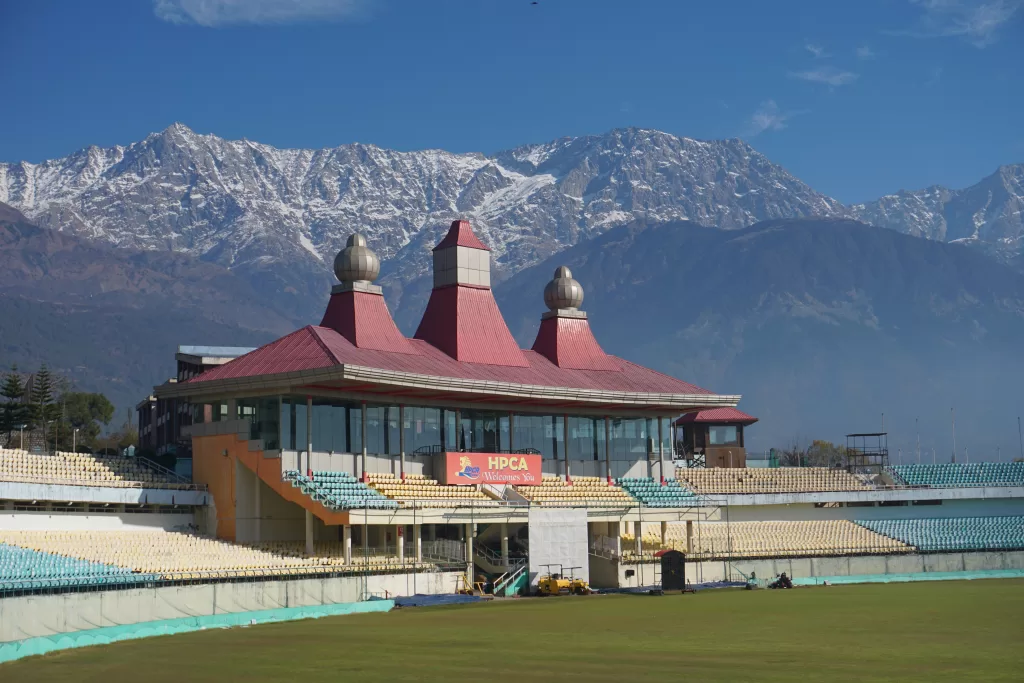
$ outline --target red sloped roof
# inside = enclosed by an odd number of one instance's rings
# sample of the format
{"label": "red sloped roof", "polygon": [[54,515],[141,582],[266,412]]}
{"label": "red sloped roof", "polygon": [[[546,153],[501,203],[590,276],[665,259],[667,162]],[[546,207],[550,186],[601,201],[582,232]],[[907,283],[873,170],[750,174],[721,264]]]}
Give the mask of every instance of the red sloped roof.
{"label": "red sloped roof", "polygon": [[641,393],[706,394],[711,392],[686,382],[613,356],[608,356],[620,366],[621,372],[597,371],[559,367],[535,350],[521,350],[524,366],[499,365],[465,362],[454,359],[429,343],[418,339],[408,340],[418,353],[406,354],[357,347],[335,330],[326,327],[308,326],[226,364],[212,369],[192,379],[189,383],[284,373],[298,370],[315,369],[345,364],[441,377],[503,382],[530,385]]}
{"label": "red sloped roof", "polygon": [[189,382],[205,381],[209,380],[266,375],[326,368],[336,365],[337,361],[323,344],[312,326],[307,326],[235,359],[223,365],[217,366],[193,378]]}
{"label": "red sloped roof", "polygon": [[566,318],[554,316],[542,320],[534,345],[533,350],[541,354],[561,368],[601,371],[621,371],[620,366],[604,352],[595,338],[586,318]]}
{"label": "red sloped roof", "polygon": [[341,334],[357,347],[402,353],[416,353],[416,351],[398,329],[389,312],[382,294],[372,292],[346,291],[332,294],[320,326],[332,328]]}
{"label": "red sloped roof", "polygon": [[431,344],[458,361],[473,363],[524,367],[528,364],[508,328],[500,312],[490,289],[457,285],[433,290],[420,324],[414,336]]}
{"label": "red sloped roof", "polygon": [[733,423],[752,424],[758,421],[758,419],[732,407],[720,407],[686,414],[677,419],[675,424],[704,423]]}
{"label": "red sloped roof", "polygon": [[461,246],[490,251],[488,247],[476,236],[471,227],[469,221],[463,220],[457,220],[452,222],[449,231],[433,251],[454,246]]}

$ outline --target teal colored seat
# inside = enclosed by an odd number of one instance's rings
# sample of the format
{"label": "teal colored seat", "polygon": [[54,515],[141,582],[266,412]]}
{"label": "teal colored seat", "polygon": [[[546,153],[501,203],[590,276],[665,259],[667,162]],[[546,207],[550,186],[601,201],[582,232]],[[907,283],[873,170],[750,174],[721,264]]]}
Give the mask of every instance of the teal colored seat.
{"label": "teal colored seat", "polygon": [[1014,550],[1024,549],[1024,516],[1007,516],[1003,517],[986,517],[892,520],[860,520],[855,523],[878,533],[894,538],[924,551]]}

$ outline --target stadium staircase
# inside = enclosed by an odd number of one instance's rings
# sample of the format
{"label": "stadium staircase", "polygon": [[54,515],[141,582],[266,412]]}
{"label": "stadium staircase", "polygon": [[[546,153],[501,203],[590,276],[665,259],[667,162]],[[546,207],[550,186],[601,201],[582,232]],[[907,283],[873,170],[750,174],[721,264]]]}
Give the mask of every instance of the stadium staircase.
{"label": "stadium staircase", "polygon": [[497,578],[493,583],[493,595],[500,597],[511,597],[520,594],[529,581],[528,561],[524,558],[518,558],[511,561],[512,565],[509,570]]}
{"label": "stadium staircase", "polygon": [[338,509],[333,509],[323,501],[317,500],[287,479],[282,471],[280,458],[263,458],[260,452],[252,452],[243,447],[237,451],[238,460],[259,477],[272,490],[284,499],[297,505],[310,512],[328,525],[343,525],[349,523],[348,513]]}
{"label": "stadium staircase", "polygon": [[[474,560],[475,564],[487,573],[496,575],[505,573],[509,568],[502,560],[500,553],[496,552],[485,546],[474,543]],[[511,565],[516,558],[509,557],[509,564]]]}
{"label": "stadium staircase", "polygon": [[374,489],[362,483],[355,477],[345,472],[325,471],[313,471],[308,477],[295,470],[288,470],[283,473],[283,478],[310,497],[332,509],[344,510],[357,509],[397,509],[398,505],[396,501],[387,498]]}

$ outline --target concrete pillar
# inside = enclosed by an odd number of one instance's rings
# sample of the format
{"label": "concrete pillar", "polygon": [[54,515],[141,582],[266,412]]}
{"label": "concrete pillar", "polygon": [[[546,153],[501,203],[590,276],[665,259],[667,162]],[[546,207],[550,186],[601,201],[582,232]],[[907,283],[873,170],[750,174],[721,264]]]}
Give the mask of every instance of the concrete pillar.
{"label": "concrete pillar", "polygon": [[611,469],[611,454],[610,431],[610,418],[605,415],[604,420],[606,463],[606,473],[607,481],[610,485],[613,480]]}
{"label": "concrete pillar", "polygon": [[312,471],[311,457],[313,444],[312,441],[312,409],[312,397],[307,395],[307,409],[306,414],[307,420],[306,437],[307,435],[306,454],[306,468],[307,474]]}
{"label": "concrete pillar", "polygon": [[395,536],[397,551],[397,555],[399,563],[403,563],[405,558],[404,537],[404,525],[400,524],[395,527],[396,532]]}
{"label": "concrete pillar", "polygon": [[350,565],[352,562],[352,526],[347,524],[343,526],[343,536],[344,558],[345,565]]}
{"label": "concrete pillar", "polygon": [[361,481],[365,482],[367,478],[367,406],[366,401],[361,401],[361,431],[362,451],[361,474]]}
{"label": "concrete pillar", "polygon": [[660,524],[660,539],[662,548],[667,547],[667,522],[663,520]]}
{"label": "concrete pillar", "polygon": [[257,543],[261,541],[261,480],[258,474],[254,476],[253,514],[253,541]]}
{"label": "concrete pillar", "polygon": [[228,412],[227,416],[228,420],[236,420],[239,418],[238,414],[237,399],[229,399],[227,403],[227,408]]}
{"label": "concrete pillar", "polygon": [[403,481],[406,475],[405,462],[406,455],[405,436],[404,405],[399,405],[399,423],[400,457],[400,477]]}
{"label": "concrete pillar", "polygon": [[473,533],[472,524],[465,524],[465,541],[467,570],[467,575],[472,583],[474,576],[474,572]]}
{"label": "concrete pillar", "polygon": [[636,521],[633,523],[634,527],[634,537],[635,553],[639,556],[642,552],[642,525],[640,521]]}
{"label": "concrete pillar", "polygon": [[665,460],[664,443],[663,426],[664,418],[660,416],[657,418],[658,422],[658,438],[659,442],[658,446],[659,456],[659,476],[663,486],[665,482]]}
{"label": "concrete pillar", "polygon": [[509,545],[508,524],[503,522],[500,526],[501,542],[501,556],[503,564],[507,568],[509,565]]}
{"label": "concrete pillar", "polygon": [[651,429],[650,418],[645,418],[645,426],[647,434],[646,443],[646,452],[647,476],[653,479],[653,465],[652,460],[654,443],[653,430]]}
{"label": "concrete pillar", "polygon": [[616,557],[621,557],[622,553],[622,545],[621,522],[609,522],[609,529],[610,535],[614,541],[614,550]]}
{"label": "concrete pillar", "polygon": [[436,524],[431,524],[427,526],[427,537],[429,541],[436,541]]}
{"label": "concrete pillar", "polygon": [[312,514],[309,510],[305,510],[305,551],[307,555],[313,555],[314,550],[313,539],[314,519]]}
{"label": "concrete pillar", "polygon": [[564,469],[565,479],[567,483],[571,483],[571,477],[568,452],[569,448],[569,436],[568,415],[563,413],[563,443],[564,465]]}
{"label": "concrete pillar", "polygon": [[693,521],[689,519],[686,523],[686,554],[692,553],[694,549],[693,542]]}
{"label": "concrete pillar", "polygon": [[413,528],[414,532],[415,556],[415,560],[418,564],[423,561],[422,546],[422,524],[415,524]]}

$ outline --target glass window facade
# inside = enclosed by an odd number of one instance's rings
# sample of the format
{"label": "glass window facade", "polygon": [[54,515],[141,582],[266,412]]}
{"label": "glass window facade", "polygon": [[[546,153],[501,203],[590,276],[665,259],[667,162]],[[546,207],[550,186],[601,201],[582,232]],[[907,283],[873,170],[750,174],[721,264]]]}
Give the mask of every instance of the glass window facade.
{"label": "glass window facade", "polygon": [[647,458],[648,450],[648,419],[642,418],[612,418],[610,426],[611,438],[611,460],[639,460]]}
{"label": "glass window facade", "polygon": [[304,451],[307,446],[307,432],[311,423],[312,446],[316,452],[361,452],[361,405],[357,403],[349,403],[317,398],[313,400],[312,413],[308,415],[307,398],[292,396],[281,399],[281,442],[286,450]]}
{"label": "glass window facade", "polygon": [[569,416],[569,431],[568,456],[570,460],[603,460],[605,456],[606,445],[605,440],[605,429],[604,418],[598,417],[583,417]]}
{"label": "glass window facade", "polygon": [[736,426],[712,425],[709,428],[709,441],[710,445],[734,445],[738,444],[738,431]]}
{"label": "glass window facade", "polygon": [[[443,430],[441,409],[435,408],[406,406],[404,410],[404,419],[403,428],[405,435],[405,442],[406,452],[412,454],[428,454],[442,451],[444,441],[442,435]],[[452,429],[454,432],[454,414],[452,410]]]}
{"label": "glass window facade", "polygon": [[512,445],[513,450],[520,450],[530,448],[537,449],[546,459],[558,459],[564,457],[564,446],[563,417],[559,415],[542,415],[516,414],[514,420],[514,431]]}
{"label": "glass window facade", "polygon": [[[378,455],[398,455],[401,451],[401,439],[404,434],[406,453],[423,455],[445,451],[504,452],[534,449],[548,459],[568,459],[603,461],[610,450],[611,460],[646,460],[649,451],[658,456],[658,421],[653,418],[610,418],[609,423],[610,443],[606,443],[604,416],[571,416],[515,413],[514,417],[503,411],[405,406],[402,421],[399,406],[367,404],[366,409],[366,448],[368,453]],[[265,440],[267,449],[306,450],[308,430],[314,452],[358,453],[362,451],[363,403],[314,398],[309,415],[306,396],[286,396],[279,398],[239,399],[238,416],[251,422],[251,438]],[[219,412],[220,404],[195,404],[193,408],[197,422]],[[737,436],[734,426],[712,435],[712,443],[735,443]],[[670,420],[665,418],[660,428],[667,457],[671,454],[672,430]]]}
{"label": "glass window facade", "polygon": [[491,453],[508,451],[510,442],[509,416],[508,412],[502,412],[471,410],[462,410],[461,415],[461,429],[458,436],[460,450],[471,452],[482,452]]}

